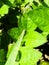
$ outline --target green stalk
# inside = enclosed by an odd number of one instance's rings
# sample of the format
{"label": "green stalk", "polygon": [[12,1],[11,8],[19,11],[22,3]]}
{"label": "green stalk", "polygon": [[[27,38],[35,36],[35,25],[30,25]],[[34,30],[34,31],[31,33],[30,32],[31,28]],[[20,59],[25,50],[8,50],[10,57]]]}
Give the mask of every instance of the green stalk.
{"label": "green stalk", "polygon": [[18,52],[19,49],[24,35],[25,31],[26,30],[23,30],[17,41],[14,45],[8,58],[5,64],[6,65],[14,65],[15,63],[15,62]]}

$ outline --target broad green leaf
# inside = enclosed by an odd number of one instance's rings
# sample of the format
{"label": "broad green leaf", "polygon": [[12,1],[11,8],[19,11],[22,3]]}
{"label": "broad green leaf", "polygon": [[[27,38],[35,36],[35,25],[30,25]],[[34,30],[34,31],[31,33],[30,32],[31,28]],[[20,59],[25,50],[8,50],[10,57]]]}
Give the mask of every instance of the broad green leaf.
{"label": "broad green leaf", "polygon": [[8,6],[4,4],[0,9],[0,15],[3,16],[5,15],[3,14],[8,14],[8,12],[9,6]]}
{"label": "broad green leaf", "polygon": [[24,36],[25,45],[31,47],[37,47],[47,42],[47,41],[46,37],[39,33],[35,31],[29,31],[31,32],[27,33],[25,37]]}
{"label": "broad green leaf", "polygon": [[49,62],[43,61],[41,61],[39,65],[49,65]]}
{"label": "broad green leaf", "polygon": [[24,28],[28,31],[35,30],[37,26],[36,25],[28,16],[29,15],[25,14],[21,17],[20,28]]}
{"label": "broad green leaf", "polygon": [[6,65],[14,65],[15,63],[16,58],[21,44],[23,36],[24,36],[25,30],[23,30],[16,43],[14,44],[10,54],[5,64]]}
{"label": "broad green leaf", "polygon": [[44,1],[49,7],[49,0],[44,0]]}
{"label": "broad green leaf", "polygon": [[42,53],[37,50],[27,47],[22,47],[20,48],[21,54],[20,65],[36,65],[37,61],[38,62],[42,55]]}
{"label": "broad green leaf", "polygon": [[37,26],[30,18],[28,18],[27,23],[27,30],[28,32],[31,31],[35,30]]}
{"label": "broad green leaf", "polygon": [[18,61],[17,63],[16,61],[14,65],[19,65]]}
{"label": "broad green leaf", "polygon": [[29,16],[32,20],[42,31],[47,32],[49,33],[49,8],[44,7],[40,7],[35,10],[33,10],[28,13],[28,18]]}
{"label": "broad green leaf", "polygon": [[10,29],[9,29],[7,33],[13,38],[11,39],[14,39],[16,41],[21,32],[20,32],[19,28],[15,27]]}

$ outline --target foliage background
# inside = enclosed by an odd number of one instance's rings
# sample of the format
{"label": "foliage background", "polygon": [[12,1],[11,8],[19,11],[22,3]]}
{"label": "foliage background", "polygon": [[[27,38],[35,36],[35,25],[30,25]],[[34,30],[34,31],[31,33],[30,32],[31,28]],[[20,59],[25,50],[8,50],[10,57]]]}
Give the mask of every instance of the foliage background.
{"label": "foliage background", "polygon": [[[14,65],[20,65],[18,64],[22,65],[26,65],[24,64],[29,65],[49,65],[49,49],[48,51],[49,47],[49,0],[0,0],[0,65],[6,65],[6,63],[8,60],[8,59],[10,56],[12,50],[10,50],[14,48],[11,46],[14,46],[16,44],[17,40],[20,41],[18,38],[23,30],[24,29],[25,29],[25,33],[24,37],[20,46],[20,48],[18,52],[18,54],[15,61]],[[11,65],[10,63],[9,61],[9,65]],[[13,59],[12,56],[11,59]],[[16,50],[15,52],[17,53]]]}

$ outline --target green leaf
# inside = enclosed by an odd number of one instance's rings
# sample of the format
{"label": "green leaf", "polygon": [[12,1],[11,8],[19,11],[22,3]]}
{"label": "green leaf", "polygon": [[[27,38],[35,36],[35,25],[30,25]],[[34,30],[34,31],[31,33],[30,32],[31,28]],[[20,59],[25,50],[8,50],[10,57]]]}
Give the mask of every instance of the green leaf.
{"label": "green leaf", "polygon": [[49,7],[49,0],[44,0],[44,1]]}
{"label": "green leaf", "polygon": [[14,65],[19,65],[18,61],[17,63],[16,61]]}
{"label": "green leaf", "polygon": [[39,65],[49,65],[49,62],[43,61],[41,61]]}
{"label": "green leaf", "polygon": [[12,37],[12,39],[16,41],[21,32],[20,32],[19,28],[15,27],[10,29],[9,29],[7,33]]}
{"label": "green leaf", "polygon": [[36,65],[37,61],[38,62],[42,55],[41,52],[40,52],[37,50],[27,47],[21,47],[20,50],[22,54],[20,55],[22,55],[20,61],[20,65]]}
{"label": "green leaf", "polygon": [[34,31],[36,29],[37,25],[29,18],[28,17],[27,24],[27,31],[29,32],[30,31]]}
{"label": "green leaf", "polygon": [[8,6],[4,4],[0,9],[0,15],[3,16],[5,15],[3,14],[8,14],[8,12],[9,6]]}
{"label": "green leaf", "polygon": [[24,36],[25,45],[31,47],[37,47],[47,42],[47,39],[45,38],[46,37],[41,34],[35,31],[30,31],[32,32],[27,33],[25,37]]}
{"label": "green leaf", "polygon": [[24,36],[25,30],[23,30],[17,41],[14,45],[8,58],[5,64],[6,65],[14,65],[15,63],[16,58],[21,44],[23,36]]}
{"label": "green leaf", "polygon": [[36,29],[37,26],[36,25],[28,16],[27,14],[23,14],[22,18],[21,16],[20,28],[23,28],[24,29],[25,27],[26,31],[31,31],[32,29],[32,31]]}
{"label": "green leaf", "polygon": [[33,10],[28,13],[28,18],[29,16],[32,20],[42,31],[47,32],[49,33],[49,8],[44,7],[40,7],[35,10]]}

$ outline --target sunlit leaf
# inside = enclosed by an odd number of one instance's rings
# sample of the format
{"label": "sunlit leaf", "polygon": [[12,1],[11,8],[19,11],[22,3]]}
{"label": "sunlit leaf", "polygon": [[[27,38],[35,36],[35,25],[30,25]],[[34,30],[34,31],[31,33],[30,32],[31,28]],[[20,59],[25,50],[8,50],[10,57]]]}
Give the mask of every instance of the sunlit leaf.
{"label": "sunlit leaf", "polygon": [[9,6],[4,4],[0,9],[0,15],[3,16],[5,15],[3,14],[8,14],[8,12]]}
{"label": "sunlit leaf", "polygon": [[41,34],[35,31],[29,31],[31,32],[27,33],[25,37],[24,36],[25,45],[31,47],[37,47],[47,42],[47,39],[45,38],[46,37]]}
{"label": "sunlit leaf", "polygon": [[37,26],[36,25],[28,16],[29,15],[25,14],[21,17],[20,27],[23,28],[24,28],[28,31],[31,31],[32,29],[32,31],[36,29]]}
{"label": "sunlit leaf", "polygon": [[44,0],[44,1],[49,7],[49,0]]}
{"label": "sunlit leaf", "polygon": [[37,50],[27,47],[22,47],[20,50],[22,54],[20,55],[22,55],[20,61],[20,65],[35,65],[41,57],[42,56],[41,52],[40,52]]}
{"label": "sunlit leaf", "polygon": [[49,8],[43,7],[39,7],[41,8],[38,8],[35,10],[30,11],[28,14],[28,15],[32,20],[41,30],[49,33]]}

